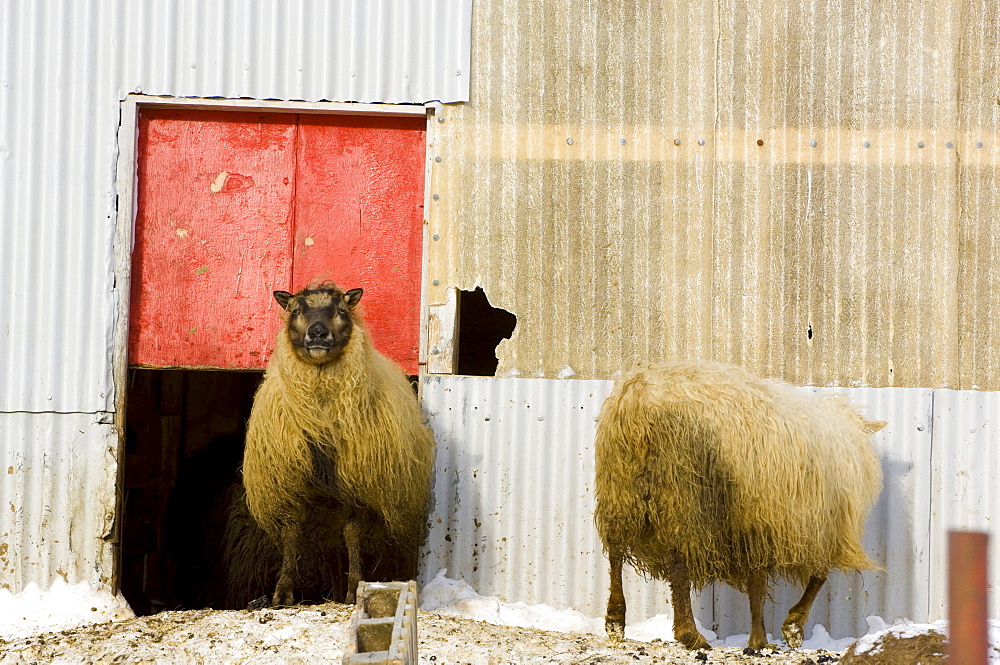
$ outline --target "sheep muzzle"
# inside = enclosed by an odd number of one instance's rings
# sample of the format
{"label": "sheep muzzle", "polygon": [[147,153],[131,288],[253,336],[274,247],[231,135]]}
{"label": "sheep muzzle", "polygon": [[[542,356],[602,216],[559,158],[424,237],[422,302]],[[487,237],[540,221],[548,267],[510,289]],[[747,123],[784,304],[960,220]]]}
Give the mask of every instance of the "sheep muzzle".
{"label": "sheep muzzle", "polygon": [[334,361],[339,358],[350,339],[353,329],[353,321],[350,310],[360,297],[359,289],[345,293],[334,287],[319,287],[304,290],[294,295],[276,291],[275,296],[288,313],[287,334],[297,354],[304,362],[319,365]]}

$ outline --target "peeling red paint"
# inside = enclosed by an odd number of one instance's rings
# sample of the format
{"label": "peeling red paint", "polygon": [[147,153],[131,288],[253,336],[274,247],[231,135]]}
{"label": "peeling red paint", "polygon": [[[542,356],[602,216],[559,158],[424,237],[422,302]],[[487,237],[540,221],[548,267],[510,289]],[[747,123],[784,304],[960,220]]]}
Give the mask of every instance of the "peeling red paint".
{"label": "peeling red paint", "polygon": [[[216,178],[212,183],[209,190],[214,193],[230,193],[250,188],[254,186],[253,178],[245,175],[223,171]],[[282,184],[288,184],[288,178],[284,178]]]}
{"label": "peeling red paint", "polygon": [[413,374],[417,371],[423,189],[424,119],[170,110],[152,110],[140,114],[138,210],[133,264],[129,354],[131,364],[159,367],[261,368],[266,364],[280,320],[271,292],[277,289],[294,291],[317,279],[331,279],[346,288],[364,287],[364,307],[375,344]]}
{"label": "peeling red paint", "polygon": [[250,188],[254,186],[254,182],[251,177],[238,174],[230,174],[226,181],[222,191],[225,192],[232,192]]}

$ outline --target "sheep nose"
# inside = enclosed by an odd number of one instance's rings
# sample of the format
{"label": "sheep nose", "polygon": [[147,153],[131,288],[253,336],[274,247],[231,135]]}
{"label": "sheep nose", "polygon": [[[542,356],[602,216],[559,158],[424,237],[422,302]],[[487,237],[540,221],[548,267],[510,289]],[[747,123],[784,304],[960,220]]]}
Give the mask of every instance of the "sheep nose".
{"label": "sheep nose", "polygon": [[307,337],[314,339],[323,339],[330,336],[330,332],[326,326],[319,322],[315,322],[307,329]]}

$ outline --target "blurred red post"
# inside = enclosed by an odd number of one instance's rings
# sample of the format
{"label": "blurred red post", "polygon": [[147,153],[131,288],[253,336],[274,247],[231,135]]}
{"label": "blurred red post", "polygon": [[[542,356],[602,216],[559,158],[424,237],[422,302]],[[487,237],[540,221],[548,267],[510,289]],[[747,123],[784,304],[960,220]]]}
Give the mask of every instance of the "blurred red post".
{"label": "blurred red post", "polygon": [[988,533],[951,531],[948,534],[948,609],[949,627],[948,654],[949,662],[965,665],[988,665],[988,558],[987,554]]}

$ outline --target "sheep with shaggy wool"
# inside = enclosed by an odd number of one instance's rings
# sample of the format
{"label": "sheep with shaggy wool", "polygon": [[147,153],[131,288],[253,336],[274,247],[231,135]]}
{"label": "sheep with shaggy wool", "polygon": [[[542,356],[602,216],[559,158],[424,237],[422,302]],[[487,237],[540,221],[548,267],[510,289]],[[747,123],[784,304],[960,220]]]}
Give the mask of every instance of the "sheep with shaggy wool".
{"label": "sheep with shaggy wool", "polygon": [[396,364],[373,348],[358,306],[362,289],[343,291],[329,282],[292,294],[281,290],[274,293],[286,316],[263,381],[256,394],[248,423],[243,475],[249,512],[281,551],[281,564],[272,600],[275,605],[293,604],[299,558],[309,551],[309,510],[318,503],[343,506],[342,519],[331,519],[329,529],[340,523],[348,560],[347,603],[353,603],[362,568],[360,559],[365,542],[381,539],[387,546],[377,557],[405,559],[401,576],[410,577],[416,572],[416,554],[424,529],[435,444],[408,379]]}
{"label": "sheep with shaggy wool", "polygon": [[770,579],[779,577],[806,586],[802,597],[790,611],[781,629],[788,646],[800,647],[811,606],[831,569],[862,571],[874,567],[862,548],[864,523],[881,489],[881,468],[870,438],[886,424],[866,418],[842,396],[822,398],[778,381],[765,381],[740,367],[707,361],[681,361],[651,366],[618,383],[600,411],[596,437],[596,524],[611,564],[611,591],[605,623],[610,638],[620,640],[624,633],[626,605],[622,588],[622,565],[627,562],[644,574],[671,582],[675,638],[689,648],[709,648],[694,622],[689,591],[719,580],[749,594],[751,616],[750,648],[759,649],[767,646],[762,610]]}

